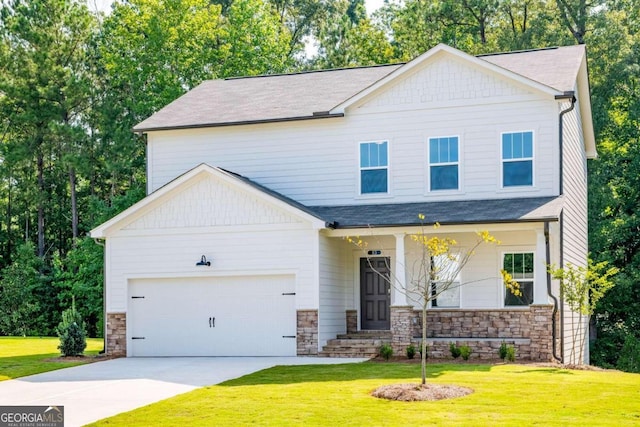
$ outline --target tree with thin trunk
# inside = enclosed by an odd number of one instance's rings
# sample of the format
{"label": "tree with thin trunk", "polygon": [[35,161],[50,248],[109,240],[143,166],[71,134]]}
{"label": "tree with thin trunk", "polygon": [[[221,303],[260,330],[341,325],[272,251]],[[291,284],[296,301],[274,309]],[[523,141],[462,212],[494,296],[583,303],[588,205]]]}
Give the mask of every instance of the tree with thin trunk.
{"label": "tree with thin trunk", "polygon": [[[484,244],[499,244],[498,240],[487,231],[476,232],[476,241],[468,248],[462,247],[455,239],[439,236],[432,232],[427,232],[424,213],[417,216],[421,222],[420,231],[409,235],[419,248],[419,255],[410,272],[412,278],[403,285],[405,281],[393,274],[388,275],[378,272],[371,263],[372,256],[364,252],[371,268],[387,280],[391,286],[403,293],[413,302],[420,307],[422,319],[421,326],[421,384],[426,385],[427,327],[427,316],[428,308],[441,297],[453,291],[457,288],[476,282],[472,281],[460,282],[460,275],[480,246]],[[348,241],[362,249],[366,249],[366,242],[359,238],[346,237]],[[436,222],[433,227],[434,232],[438,230],[440,225]]]}

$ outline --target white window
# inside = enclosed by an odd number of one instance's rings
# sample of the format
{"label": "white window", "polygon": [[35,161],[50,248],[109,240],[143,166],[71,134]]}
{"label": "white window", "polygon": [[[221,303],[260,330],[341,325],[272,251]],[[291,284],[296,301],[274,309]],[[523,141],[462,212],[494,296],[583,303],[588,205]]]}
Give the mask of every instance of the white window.
{"label": "white window", "polygon": [[506,133],[502,134],[502,183],[503,187],[512,187],[533,186],[534,169],[533,164],[533,131]]}
{"label": "white window", "polygon": [[388,193],[388,141],[381,141],[379,142],[366,142],[360,143],[360,190],[361,194]]}
{"label": "white window", "polygon": [[440,255],[431,258],[431,271],[435,276],[435,280],[431,286],[431,306],[441,308],[454,308],[460,306],[460,288],[461,284],[460,277],[460,267],[458,255]]}
{"label": "white window", "polygon": [[527,306],[533,303],[534,268],[534,253],[530,252],[524,252],[520,253],[507,253],[503,254],[503,269],[507,272],[519,283],[521,295],[517,296],[507,289],[505,289],[505,298],[504,302],[505,306]]}
{"label": "white window", "polygon": [[429,185],[430,191],[445,190],[459,190],[459,143],[457,135],[452,137],[429,138]]}

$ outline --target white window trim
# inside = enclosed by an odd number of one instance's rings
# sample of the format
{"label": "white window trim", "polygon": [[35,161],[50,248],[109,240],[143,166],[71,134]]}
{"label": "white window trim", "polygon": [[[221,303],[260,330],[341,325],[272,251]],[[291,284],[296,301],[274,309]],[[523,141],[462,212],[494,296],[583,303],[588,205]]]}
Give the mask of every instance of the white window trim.
{"label": "white window trim", "polygon": [[[357,190],[356,188],[357,199],[372,199],[390,197],[392,193],[391,188],[392,188],[391,171],[391,143],[390,139],[373,139],[367,140],[359,141],[356,146],[357,178]],[[362,193],[361,171],[366,170],[374,170],[385,169],[382,167],[361,167],[360,162],[360,151],[363,144],[375,143],[380,144],[386,142],[387,144],[387,164],[386,168],[387,172],[387,192],[371,193]]]}
{"label": "white window trim", "polygon": [[[499,260],[498,277],[500,277],[500,286],[502,290],[501,295],[501,304],[503,308],[510,309],[527,309],[534,304],[536,295],[535,282],[538,272],[536,264],[536,248],[527,249],[523,249],[520,247],[513,250],[505,250],[501,252]],[[533,254],[533,278],[524,280],[522,281],[532,282],[532,304],[528,305],[506,305],[505,302],[507,290],[502,279],[500,272],[503,268],[504,264],[504,258],[506,254]]]}
{"label": "white window trim", "polygon": [[[501,132],[499,139],[499,150],[500,154],[499,161],[499,170],[500,175],[499,188],[505,192],[517,192],[537,190],[536,185],[536,153],[537,147],[535,130],[530,129],[528,130],[517,130]],[[531,160],[532,164],[532,184],[529,186],[511,186],[505,187],[504,182],[503,165],[505,161],[503,158],[504,155],[502,142],[504,134],[526,133],[531,131],[532,137],[532,157],[528,158],[510,159],[506,162],[511,162],[527,160]]]}
{"label": "white window trim", "polygon": [[[431,136],[426,138],[426,155],[427,159],[426,178],[426,194],[433,194],[444,195],[449,194],[458,194],[463,192],[463,184],[462,179],[463,173],[461,160],[463,152],[462,139],[459,134],[453,134],[451,135]],[[437,163],[433,164],[430,157],[430,142],[432,139],[447,138],[453,138],[454,136],[458,141],[458,162]],[[432,190],[430,178],[431,178],[431,166],[437,166],[458,165],[458,189]]]}

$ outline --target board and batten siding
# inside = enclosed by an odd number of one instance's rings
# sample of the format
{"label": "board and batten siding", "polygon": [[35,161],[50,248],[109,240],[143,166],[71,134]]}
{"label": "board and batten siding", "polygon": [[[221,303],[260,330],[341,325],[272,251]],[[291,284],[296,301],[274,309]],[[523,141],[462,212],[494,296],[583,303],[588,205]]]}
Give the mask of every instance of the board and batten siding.
{"label": "board and batten siding", "polygon": [[[588,243],[588,222],[587,161],[582,139],[579,109],[576,108],[564,116],[563,133],[563,186],[565,200],[562,221],[563,245],[563,263],[565,267],[569,264],[579,267],[587,265]],[[563,332],[564,338],[563,349],[564,361],[568,363],[579,363],[580,359],[588,361],[588,329],[587,318],[571,311],[570,307],[565,302],[564,307],[564,327]],[[587,338],[576,337],[573,331],[580,323],[581,333]],[[570,103],[563,103],[562,109],[569,107]]]}
{"label": "board and batten siding", "polygon": [[[558,194],[557,103],[554,99],[533,93],[514,83],[454,61],[445,67],[435,63],[399,81],[386,91],[349,108],[343,118],[148,132],[148,191],[152,192],[184,172],[201,163],[224,168],[240,174],[306,205],[323,205],[418,202],[423,201],[550,196]],[[535,186],[529,189],[503,189],[501,185],[501,132],[533,131],[535,144]],[[451,192],[427,192],[427,142],[429,137],[454,136],[460,137],[460,190]],[[358,187],[359,167],[358,142],[389,140],[389,195],[360,196]],[[451,80],[455,83],[431,85],[432,81],[443,82]]]}
{"label": "board and batten siding", "polygon": [[319,322],[318,341],[320,349],[328,340],[335,338],[337,334],[346,333],[346,310],[351,308],[352,281],[348,274],[348,254],[347,247],[342,239],[329,238],[321,233],[319,241],[320,254],[319,259],[320,264],[319,283]]}

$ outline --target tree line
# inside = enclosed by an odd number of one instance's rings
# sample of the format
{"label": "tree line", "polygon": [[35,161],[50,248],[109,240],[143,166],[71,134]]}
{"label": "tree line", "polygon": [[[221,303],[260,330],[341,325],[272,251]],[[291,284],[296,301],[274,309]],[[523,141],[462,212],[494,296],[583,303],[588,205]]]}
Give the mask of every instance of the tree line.
{"label": "tree line", "polygon": [[92,336],[102,335],[102,248],[85,235],[90,229],[145,196],[145,145],[143,139],[131,132],[132,126],[206,79],[401,62],[412,59],[440,42],[476,54],[582,43],[587,44],[594,122],[600,158],[590,163],[590,250],[596,262],[606,261],[621,270],[614,288],[600,301],[595,316],[598,336],[591,358],[601,365],[614,365],[625,340],[640,338],[640,153],[638,142],[640,107],[640,0],[388,0],[373,16],[366,13],[363,0],[117,0],[108,15],[91,12],[82,0],[5,0],[0,3],[0,334],[51,335],[73,296]]}

